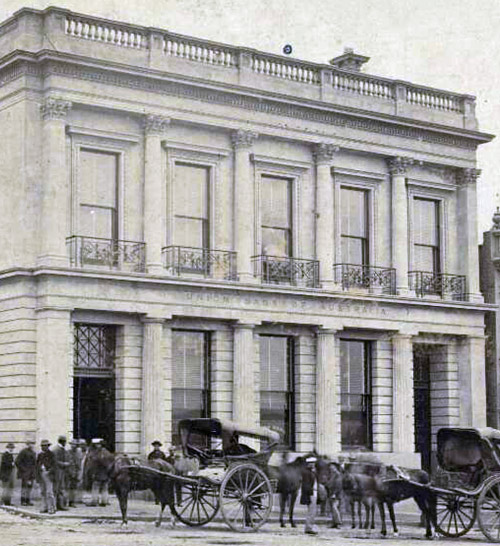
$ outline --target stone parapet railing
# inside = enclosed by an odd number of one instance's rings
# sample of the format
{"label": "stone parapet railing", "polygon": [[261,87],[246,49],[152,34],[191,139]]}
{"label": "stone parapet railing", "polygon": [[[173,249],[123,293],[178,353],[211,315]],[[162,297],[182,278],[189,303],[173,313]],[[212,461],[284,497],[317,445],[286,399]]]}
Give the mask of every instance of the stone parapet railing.
{"label": "stone parapet railing", "polygon": [[474,107],[474,97],[416,85],[410,83],[337,68],[330,65],[310,62],[172,33],[164,30],[119,22],[78,14],[60,8],[50,7],[43,11],[24,8],[0,25],[0,58],[15,49],[35,51],[45,49],[67,52],[113,62],[149,68],[262,90],[307,99],[319,100],[329,103],[469,129],[477,129]]}

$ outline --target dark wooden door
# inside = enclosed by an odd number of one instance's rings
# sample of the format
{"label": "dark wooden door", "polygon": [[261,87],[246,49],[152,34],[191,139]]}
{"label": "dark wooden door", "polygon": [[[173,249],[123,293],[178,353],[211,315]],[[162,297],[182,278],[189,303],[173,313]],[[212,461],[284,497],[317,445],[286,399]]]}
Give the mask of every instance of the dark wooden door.
{"label": "dark wooden door", "polygon": [[422,468],[428,471],[431,471],[431,452],[432,448],[431,433],[431,411],[430,388],[430,354],[424,350],[418,349],[414,351],[414,404],[415,426],[415,444],[416,452],[421,454]]}

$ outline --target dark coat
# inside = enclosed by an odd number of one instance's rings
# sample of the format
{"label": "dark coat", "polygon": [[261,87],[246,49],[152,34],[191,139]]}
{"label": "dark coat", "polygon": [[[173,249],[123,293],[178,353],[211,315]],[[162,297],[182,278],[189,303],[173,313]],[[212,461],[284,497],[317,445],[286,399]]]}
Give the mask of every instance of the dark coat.
{"label": "dark coat", "polygon": [[156,460],[160,459],[166,461],[167,461],[167,457],[165,453],[163,451],[159,450],[153,450],[148,456],[148,461]]}
{"label": "dark coat", "polygon": [[314,485],[316,481],[316,475],[310,468],[306,467],[302,469],[302,482],[301,491],[300,504],[305,505],[311,504],[311,498],[314,493]]}
{"label": "dark coat", "polygon": [[42,451],[38,454],[36,462],[36,476],[38,481],[41,481],[42,471],[42,466],[49,472],[49,476],[51,480],[55,481],[56,471],[56,462],[55,457],[53,452],[49,450],[45,451]]}
{"label": "dark coat", "polygon": [[0,466],[0,481],[9,481],[12,475],[12,472],[14,468],[14,457],[12,453],[5,451],[2,455]]}
{"label": "dark coat", "polygon": [[36,454],[33,449],[26,447],[20,451],[18,455],[15,460],[15,464],[17,468],[18,478],[25,481],[35,480]]}

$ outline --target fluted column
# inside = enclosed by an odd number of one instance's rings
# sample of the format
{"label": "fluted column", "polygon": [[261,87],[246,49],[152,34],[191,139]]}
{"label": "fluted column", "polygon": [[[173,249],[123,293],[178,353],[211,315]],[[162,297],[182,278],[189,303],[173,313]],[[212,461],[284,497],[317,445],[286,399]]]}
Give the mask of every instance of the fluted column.
{"label": "fluted column", "polygon": [[316,450],[321,454],[329,454],[339,452],[341,447],[340,429],[339,362],[335,337],[336,331],[328,329],[320,329],[317,334],[316,393]]}
{"label": "fluted column", "polygon": [[254,324],[236,324],[234,327],[233,350],[234,354],[233,359],[233,420],[238,423],[252,426],[256,424],[255,413],[255,382],[254,378],[255,364]]}
{"label": "fluted column", "polygon": [[148,449],[152,441],[164,438],[165,430],[165,360],[163,352],[163,329],[164,319],[145,317],[143,321],[142,377],[142,406],[141,449],[143,453]]}
{"label": "fluted column", "polygon": [[485,359],[485,336],[466,336],[459,345],[459,350],[458,361],[459,365],[460,405],[460,424],[463,426],[478,427],[486,427],[486,382]]}
{"label": "fluted column", "polygon": [[255,189],[250,160],[250,155],[253,143],[258,135],[252,131],[237,130],[232,135],[232,141],[234,149],[234,242],[237,255],[237,273],[241,282],[255,282],[253,264],[251,259],[255,250]]}
{"label": "fluted column", "polygon": [[69,178],[66,163],[66,135],[65,128],[67,116],[72,106],[71,102],[58,98],[47,98],[39,108],[43,119],[42,139],[43,155],[43,166],[42,193],[41,197],[38,266],[67,266],[69,262],[66,247],[66,239],[69,235],[68,228],[70,195]]}
{"label": "fluted column", "polygon": [[314,155],[316,163],[316,248],[317,258],[320,264],[320,280],[323,288],[332,288],[334,283],[333,272],[335,249],[334,195],[334,190],[331,171],[333,158],[334,154],[340,149],[330,144],[318,143],[314,150]]}
{"label": "fluted column", "polygon": [[458,190],[458,216],[457,220],[458,232],[458,250],[460,254],[459,262],[462,266],[462,274],[466,275],[466,282],[469,301],[476,302],[483,302],[484,300],[480,292],[479,281],[479,266],[478,247],[477,224],[477,192],[476,183],[481,171],[477,169],[468,168],[466,169],[460,169],[457,174]]}
{"label": "fluted column", "polygon": [[413,374],[413,357],[411,336],[402,334],[396,334],[392,338],[393,376],[393,448],[394,453],[409,452],[414,452],[414,397]]}
{"label": "fluted column", "polygon": [[163,270],[161,251],[165,238],[164,216],[166,208],[164,198],[165,192],[164,183],[163,153],[161,143],[170,123],[170,119],[158,115],[148,114],[143,119],[145,138],[144,207],[144,240],[146,244],[146,264],[148,273],[155,274],[161,274]]}
{"label": "fluted column", "polygon": [[409,259],[408,244],[408,206],[406,182],[406,176],[408,169],[413,163],[413,159],[406,157],[394,157],[387,160],[389,171],[391,173],[392,185],[391,229],[392,239],[392,267],[396,269],[396,280],[397,294],[404,295],[408,294],[408,263]]}

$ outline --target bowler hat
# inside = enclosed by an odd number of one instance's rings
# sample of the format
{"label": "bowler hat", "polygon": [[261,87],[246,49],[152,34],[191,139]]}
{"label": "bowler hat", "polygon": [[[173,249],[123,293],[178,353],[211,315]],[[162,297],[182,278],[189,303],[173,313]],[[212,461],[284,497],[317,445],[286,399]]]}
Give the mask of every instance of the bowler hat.
{"label": "bowler hat", "polygon": [[6,448],[10,448],[13,449],[15,448],[15,444],[11,442],[9,442],[6,446]]}
{"label": "bowler hat", "polygon": [[51,444],[47,439],[43,439],[42,441],[41,439],[40,445],[42,446],[46,445],[50,446]]}
{"label": "bowler hat", "polygon": [[65,443],[67,439],[66,436],[62,435],[61,434],[58,438],[58,442],[64,441]]}
{"label": "bowler hat", "polygon": [[162,443],[158,440],[154,440],[156,441],[153,441],[151,445],[156,446],[157,446],[161,447],[162,445]]}

